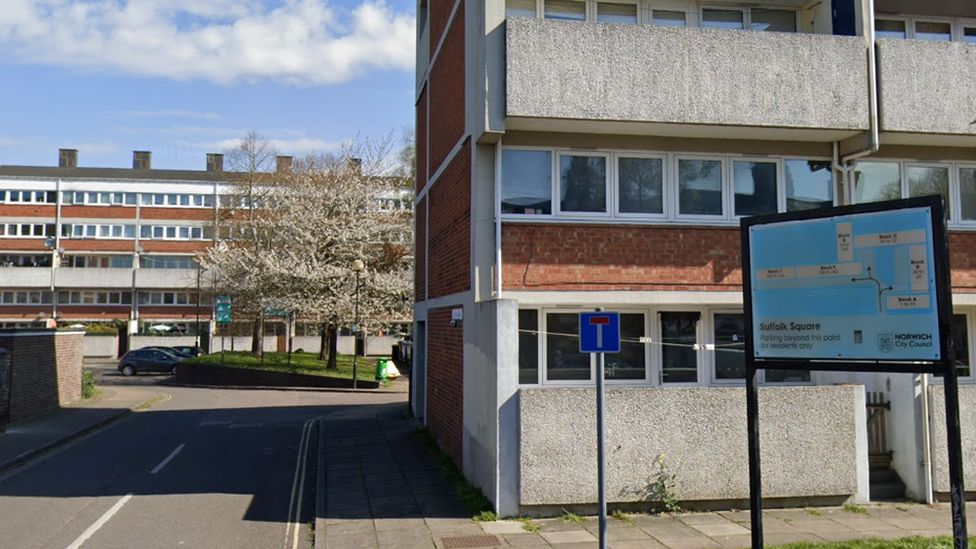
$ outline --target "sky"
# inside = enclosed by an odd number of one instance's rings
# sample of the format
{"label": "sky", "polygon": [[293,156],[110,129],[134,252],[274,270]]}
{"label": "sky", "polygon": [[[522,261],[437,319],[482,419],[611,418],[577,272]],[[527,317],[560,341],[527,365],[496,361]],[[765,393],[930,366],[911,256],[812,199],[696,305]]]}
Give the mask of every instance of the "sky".
{"label": "sky", "polygon": [[342,142],[364,138],[381,139],[391,135],[398,143],[405,129],[413,127],[414,77],[414,0],[0,0],[0,165],[57,165],[59,147],[79,149],[79,166],[130,167],[132,150],[152,150],[153,168],[204,169],[206,152],[226,152],[250,129],[271,142],[281,154],[299,155],[336,149]]}

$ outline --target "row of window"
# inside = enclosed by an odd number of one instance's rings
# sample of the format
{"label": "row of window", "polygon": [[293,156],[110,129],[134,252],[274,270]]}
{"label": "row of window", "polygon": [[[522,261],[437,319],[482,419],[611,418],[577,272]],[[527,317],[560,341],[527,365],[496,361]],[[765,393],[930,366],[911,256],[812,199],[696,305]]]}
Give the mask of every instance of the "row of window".
{"label": "row of window", "polygon": [[[63,238],[84,239],[135,239],[136,228],[135,224],[63,224],[61,233]],[[155,240],[201,240],[206,239],[204,228],[199,226],[149,225],[140,225],[140,239]]]}
{"label": "row of window", "polygon": [[199,266],[197,262],[193,257],[187,256],[140,256],[140,268],[153,269],[195,269]]}
{"label": "row of window", "polygon": [[948,208],[949,220],[955,224],[976,224],[976,166],[934,163],[920,163],[896,161],[861,161],[856,164],[852,197],[852,203],[863,203],[926,195],[942,195]]}
{"label": "row of window", "polygon": [[[103,304],[108,305],[132,305],[132,291],[57,291],[58,304],[73,305]],[[153,292],[138,292],[138,305],[197,305],[196,292],[151,291]],[[52,292],[46,291],[32,290],[34,291],[0,291],[0,304],[7,305],[27,305],[52,304]],[[209,306],[210,300],[208,296],[202,294],[200,304]]]}
{"label": "row of window", "polygon": [[[659,26],[686,27],[691,19],[688,12],[672,8],[660,9],[653,4],[642,10],[639,0],[506,0],[506,16],[541,18],[568,21],[585,21],[622,24],[633,24],[648,23]],[[749,7],[739,8],[702,7],[697,16],[699,26],[706,28],[745,29],[760,31],[797,32],[797,12],[793,10]]]}
{"label": "row of window", "polygon": [[[61,258],[60,266],[66,268],[132,268],[133,262],[133,255],[121,254],[111,255],[65,255]],[[139,268],[150,269],[196,269],[198,264],[192,256],[152,256],[142,255],[139,259]],[[0,259],[0,267],[51,267],[51,254],[1,254]]]}
{"label": "row of window", "polygon": [[0,238],[42,238],[55,235],[55,224],[17,223],[0,223]]}
{"label": "row of window", "polygon": [[[213,207],[213,194],[161,193],[139,193],[139,204],[148,206],[183,207]],[[64,204],[91,205],[125,205],[134,206],[137,202],[137,193],[124,192],[64,191]]]}
{"label": "row of window", "polygon": [[708,157],[687,155],[565,151],[530,149],[504,149],[502,157],[502,185],[501,208],[503,214],[564,215],[579,217],[600,217],[728,220],[739,216],[810,209],[832,205],[834,184],[830,161],[803,159],[753,159],[733,157]]}
{"label": "row of window", "polygon": [[976,43],[976,20],[946,19],[910,16],[900,17],[884,15],[875,18],[875,30],[877,38],[888,39],[912,39],[928,41],[951,41]]}
{"label": "row of window", "polygon": [[52,191],[11,190],[6,190],[0,189],[0,203],[56,203],[56,193]]}
{"label": "row of window", "polygon": [[67,255],[62,258],[61,263],[61,267],[78,268],[131,268],[133,263],[131,255],[126,255],[117,254],[113,255]]}
{"label": "row of window", "polygon": [[0,254],[0,267],[51,267],[51,254]]}
{"label": "row of window", "polygon": [[[742,383],[745,375],[744,345],[745,337],[744,315],[739,311],[677,311],[659,311],[656,315],[638,311],[622,311],[620,316],[621,352],[605,356],[605,379],[612,382],[635,384],[681,385]],[[591,353],[579,353],[579,311],[558,310],[519,309],[519,384],[577,384],[594,383],[597,362]],[[970,366],[970,336],[973,320],[971,312],[952,316],[954,360],[962,377],[972,377]],[[767,370],[758,374],[763,383],[805,383],[811,381],[809,371]]]}

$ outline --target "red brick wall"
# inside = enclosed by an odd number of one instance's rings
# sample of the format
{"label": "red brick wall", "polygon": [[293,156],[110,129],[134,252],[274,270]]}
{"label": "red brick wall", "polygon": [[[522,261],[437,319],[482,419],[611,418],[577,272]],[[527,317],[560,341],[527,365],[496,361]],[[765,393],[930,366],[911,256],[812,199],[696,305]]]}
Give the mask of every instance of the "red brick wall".
{"label": "red brick wall", "polygon": [[67,205],[62,207],[62,218],[91,218],[98,219],[102,218],[121,219],[136,219],[136,206],[103,206]]}
{"label": "red brick wall", "polygon": [[416,130],[415,134],[416,144],[416,190],[418,194],[423,189],[427,182],[427,155],[428,145],[427,141],[428,137],[427,132],[427,88],[425,84],[416,106]]}
{"label": "red brick wall", "polygon": [[[525,290],[668,290],[741,291],[740,235],[737,228],[663,227],[613,225],[522,224],[507,222],[503,224],[503,284],[506,289]],[[950,233],[950,258],[953,292],[976,292],[976,233]]]}
{"label": "red brick wall", "polygon": [[140,211],[140,215],[143,220],[168,220],[181,221],[185,220],[206,221],[212,221],[214,217],[214,210],[207,208],[171,208],[143,207]]}
{"label": "red brick wall", "polygon": [[468,290],[470,286],[470,213],[471,145],[468,139],[428,193],[429,211],[428,259],[429,271],[427,275],[428,297],[432,298]]}
{"label": "red brick wall", "polygon": [[143,248],[145,252],[168,252],[191,253],[205,250],[211,245],[211,241],[163,241],[141,240],[140,244]]}
{"label": "red brick wall", "polygon": [[463,404],[463,330],[460,326],[450,327],[451,308],[430,309],[427,316],[428,350],[427,383],[428,387],[427,400],[427,423],[430,431],[437,441],[439,446],[461,466],[462,462]]}
{"label": "red brick wall", "polygon": [[127,239],[111,240],[107,239],[103,240],[97,239],[62,239],[60,242],[60,247],[68,251],[122,251],[131,252],[135,250],[135,241],[131,239]]}
{"label": "red brick wall", "polygon": [[48,204],[5,204],[0,206],[0,217],[41,217],[54,218],[56,215],[56,206]]}
{"label": "red brick wall", "polygon": [[59,305],[58,308],[59,325],[70,324],[69,320],[88,320],[92,319],[105,320],[120,319],[124,320],[130,318],[131,305],[113,305],[104,304],[100,305]]}
{"label": "red brick wall", "polygon": [[429,120],[429,169],[431,174],[435,173],[454,146],[462,137],[465,127],[465,67],[463,2],[449,28],[440,54],[430,69],[429,86],[430,101]]}
{"label": "red brick wall", "polygon": [[0,238],[0,250],[33,251],[48,251],[44,243],[45,238]]}
{"label": "red brick wall", "polygon": [[[429,55],[432,57],[443,32],[455,3],[455,0],[429,0]],[[459,13],[464,9],[463,3],[458,9]]]}
{"label": "red brick wall", "polygon": [[20,421],[48,413],[81,397],[81,376],[83,356],[83,333],[59,334],[49,332],[32,335],[9,337],[0,334],[0,348],[8,349],[12,357],[10,379],[10,421]]}
{"label": "red brick wall", "polygon": [[415,216],[416,228],[415,226],[416,241],[415,252],[414,256],[415,260],[415,300],[419,302],[426,300],[426,269],[427,247],[426,221],[427,215],[427,200],[425,197],[417,204]]}

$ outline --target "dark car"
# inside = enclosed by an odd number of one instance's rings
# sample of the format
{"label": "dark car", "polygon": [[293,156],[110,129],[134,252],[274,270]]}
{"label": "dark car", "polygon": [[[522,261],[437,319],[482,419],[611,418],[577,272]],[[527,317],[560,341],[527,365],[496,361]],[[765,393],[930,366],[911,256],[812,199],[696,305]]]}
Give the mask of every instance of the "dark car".
{"label": "dark car", "polygon": [[174,346],[170,348],[185,356],[189,358],[195,357],[200,355],[205,354],[202,348],[195,346]]}
{"label": "dark car", "polygon": [[142,372],[154,372],[175,373],[176,367],[184,358],[171,351],[157,348],[143,348],[127,352],[119,361],[118,369],[124,376],[130,376]]}
{"label": "dark car", "polygon": [[180,358],[188,358],[188,355],[185,354],[173,347],[165,346],[147,346],[140,349],[147,350],[158,350]]}

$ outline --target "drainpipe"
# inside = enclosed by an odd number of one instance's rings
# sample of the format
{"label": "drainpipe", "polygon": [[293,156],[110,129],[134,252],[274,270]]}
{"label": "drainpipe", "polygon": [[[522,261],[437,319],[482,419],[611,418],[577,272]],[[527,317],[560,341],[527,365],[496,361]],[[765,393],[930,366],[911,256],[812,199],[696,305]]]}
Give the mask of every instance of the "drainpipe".
{"label": "drainpipe", "polygon": [[932,478],[931,446],[929,416],[929,374],[921,374],[920,388],[921,392],[920,398],[921,404],[922,449],[921,464],[923,468],[923,492],[925,495],[926,503],[930,505],[934,503],[934,494]]}
{"label": "drainpipe", "polygon": [[502,139],[500,136],[495,149],[494,183],[495,233],[494,243],[495,247],[495,285],[496,283],[495,295],[496,299],[502,299],[502,260],[501,237],[501,192],[502,176],[501,172],[502,164]]}

